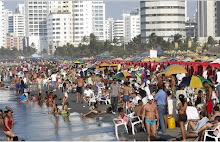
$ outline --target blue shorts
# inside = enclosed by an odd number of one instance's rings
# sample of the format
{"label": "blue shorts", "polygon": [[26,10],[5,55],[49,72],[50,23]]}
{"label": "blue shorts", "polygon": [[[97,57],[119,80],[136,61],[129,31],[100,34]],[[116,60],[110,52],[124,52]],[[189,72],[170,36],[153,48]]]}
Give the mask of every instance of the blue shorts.
{"label": "blue shorts", "polygon": [[149,123],[151,126],[155,124],[156,124],[156,120],[151,120],[145,119],[145,123]]}
{"label": "blue shorts", "polygon": [[20,84],[16,84],[15,87],[16,88],[20,88]]}
{"label": "blue shorts", "polygon": [[56,81],[52,81],[52,85],[55,86],[56,86]]}
{"label": "blue shorts", "polygon": [[123,100],[124,102],[128,102],[130,98],[129,99],[129,95],[123,95]]}

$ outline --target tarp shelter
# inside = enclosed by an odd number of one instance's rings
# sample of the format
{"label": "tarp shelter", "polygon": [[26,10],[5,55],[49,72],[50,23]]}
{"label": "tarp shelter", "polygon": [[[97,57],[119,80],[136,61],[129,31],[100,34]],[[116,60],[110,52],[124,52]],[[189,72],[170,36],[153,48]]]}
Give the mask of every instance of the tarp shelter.
{"label": "tarp shelter", "polygon": [[34,54],[29,57],[31,58],[41,58],[41,56],[37,54]]}
{"label": "tarp shelter", "polygon": [[109,51],[107,51],[103,53],[97,56],[97,57],[104,58],[110,58],[110,54]]}

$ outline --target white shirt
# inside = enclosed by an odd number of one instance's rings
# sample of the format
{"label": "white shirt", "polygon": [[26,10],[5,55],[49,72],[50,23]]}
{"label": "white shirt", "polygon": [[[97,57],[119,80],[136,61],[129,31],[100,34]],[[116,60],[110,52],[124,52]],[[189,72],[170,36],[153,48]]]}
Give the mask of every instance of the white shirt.
{"label": "white shirt", "polygon": [[132,99],[132,103],[136,105],[138,105],[138,101],[142,99],[138,96],[136,96],[136,97]]}
{"label": "white shirt", "polygon": [[146,103],[147,105],[148,100],[147,96],[143,98],[142,97],[143,107]]}
{"label": "white shirt", "polygon": [[86,90],[85,89],[84,93],[86,97],[92,97],[94,94],[94,92],[90,89]]}
{"label": "white shirt", "polygon": [[208,76],[207,77],[207,72],[209,71],[206,70],[203,72],[203,76],[206,80]]}
{"label": "white shirt", "polygon": [[177,74],[176,77],[178,81],[178,85],[183,81],[181,80],[185,77],[185,73],[180,73],[182,74]]}
{"label": "white shirt", "polygon": [[142,84],[141,87],[142,89],[146,91],[147,96],[150,95],[150,89],[149,88],[150,80],[148,80]]}
{"label": "white shirt", "polygon": [[53,74],[51,75],[52,81],[56,81],[57,74]]}
{"label": "white shirt", "polygon": [[219,71],[215,74],[217,74],[217,82],[220,83],[220,71]]}

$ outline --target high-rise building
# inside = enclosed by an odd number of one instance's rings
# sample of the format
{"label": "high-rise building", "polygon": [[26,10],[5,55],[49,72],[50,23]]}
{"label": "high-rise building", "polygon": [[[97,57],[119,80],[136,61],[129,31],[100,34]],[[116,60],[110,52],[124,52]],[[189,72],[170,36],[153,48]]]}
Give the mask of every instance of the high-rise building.
{"label": "high-rise building", "polygon": [[218,1],[198,1],[197,6],[197,14],[198,32],[198,37],[203,37],[205,38],[210,36],[215,37],[220,37],[220,2]]}
{"label": "high-rise building", "polygon": [[68,43],[72,44],[73,40],[73,32],[72,34],[73,28],[72,17],[71,13],[65,12],[67,13],[62,12],[64,13],[51,13],[48,15],[47,22],[47,26],[48,32],[47,36],[49,49],[49,54],[53,54],[54,53],[56,48],[60,46],[66,45]]}
{"label": "high-rise building", "polygon": [[116,39],[118,43],[120,43],[124,42],[125,33],[124,32],[124,21],[122,20],[115,20],[113,26],[114,27],[113,34],[113,40]]}
{"label": "high-rise building", "polygon": [[31,45],[37,49],[37,52],[41,52],[43,49],[48,47],[47,42],[47,6],[48,2],[46,1],[36,1],[28,0],[26,1],[25,2],[25,16],[26,28],[27,46],[29,46]]}
{"label": "high-rise building", "polygon": [[11,30],[10,27],[11,22],[10,19],[11,21],[11,16],[13,16],[12,11],[11,11],[7,9],[4,10],[5,18],[4,20],[5,24],[5,29],[6,33],[7,33],[12,30],[13,32],[13,27]]}
{"label": "high-rise building", "polygon": [[183,38],[186,36],[185,27],[185,1],[142,1],[140,2],[141,12],[141,41],[142,43],[146,43],[150,34],[154,33],[158,36],[163,37],[165,40],[172,37],[176,34],[180,34]]}
{"label": "high-rise building", "polygon": [[48,13],[57,13],[68,12],[72,13],[72,7],[73,9],[72,5],[73,1],[69,0],[70,1],[56,1],[52,0],[48,2]]}
{"label": "high-rise building", "polygon": [[105,40],[105,4],[101,1],[73,1],[73,27],[74,25],[73,37],[74,45],[77,45],[82,42],[83,37],[89,37],[91,33],[94,33],[95,36],[97,36],[98,40]]}
{"label": "high-rise building", "polygon": [[25,4],[18,4],[15,10],[15,13],[24,14],[25,16]]}
{"label": "high-rise building", "polygon": [[93,29],[92,24],[92,1],[74,1],[73,4],[73,23],[74,27],[73,32],[73,37],[74,45],[77,45],[82,42],[82,40],[84,36],[89,37],[89,36],[92,32]]}
{"label": "high-rise building", "polygon": [[13,14],[13,32],[14,32],[16,36],[21,37],[25,37],[25,29],[26,31],[25,24],[25,15],[23,14],[15,13],[17,14]]}
{"label": "high-rise building", "polygon": [[139,9],[136,10],[131,12],[127,14],[125,12],[123,15],[124,26],[125,36],[125,43],[126,43],[130,42],[133,38],[139,35],[141,31],[140,30],[140,14]]}
{"label": "high-rise building", "polygon": [[105,27],[106,25],[105,30],[106,40],[111,41],[112,43],[113,39],[113,35],[114,31],[113,32],[114,28],[114,19],[112,18],[108,18],[105,22]]}
{"label": "high-rise building", "polygon": [[5,38],[6,34],[5,27],[5,12],[3,11],[5,11],[3,2],[1,0],[0,2],[0,48],[3,47],[5,47]]}
{"label": "high-rise building", "polygon": [[22,37],[18,37],[15,33],[8,33],[6,37],[6,43],[5,48],[9,48],[10,49],[15,48],[19,50],[21,50],[23,47],[23,38]]}
{"label": "high-rise building", "polygon": [[105,35],[105,5],[103,1],[93,1],[92,4],[92,9],[93,25],[93,31],[92,31],[94,34],[98,39],[99,40],[100,40],[104,41],[106,36]]}

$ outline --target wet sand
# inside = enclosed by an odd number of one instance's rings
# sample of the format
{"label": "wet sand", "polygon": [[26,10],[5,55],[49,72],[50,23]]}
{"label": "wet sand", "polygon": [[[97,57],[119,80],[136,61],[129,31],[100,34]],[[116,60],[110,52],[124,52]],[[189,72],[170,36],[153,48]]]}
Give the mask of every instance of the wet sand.
{"label": "wet sand", "polygon": [[[89,111],[89,107],[88,104],[82,103],[84,104],[77,104],[76,101],[76,93],[69,93],[68,101],[71,109],[68,111],[72,112],[70,113],[75,112],[82,114],[80,113],[85,113]],[[177,127],[173,129],[167,129],[165,134],[157,134],[156,140],[159,141],[166,141],[172,138],[177,138],[181,137],[181,132],[179,127]],[[134,136],[133,134],[129,134],[123,133],[123,134],[119,132],[119,137],[124,140],[124,139],[132,141],[134,140],[141,141],[146,141],[146,132],[137,132]],[[117,117],[117,112],[114,116],[114,114],[102,114],[96,115],[92,114],[88,116],[90,118],[102,120],[103,122],[110,123],[114,128],[114,124],[112,120],[112,119]],[[111,105],[105,105],[104,103],[99,106],[99,109],[106,110]],[[63,97],[61,90],[57,90],[53,93],[56,94],[58,97],[60,93],[60,96]],[[58,100],[57,102],[59,107],[60,106],[61,106],[62,101]],[[37,92],[36,91],[32,91],[31,94],[33,94],[37,96]],[[45,96],[45,91],[47,90],[44,90],[42,94],[44,99]],[[188,140],[192,141],[194,139],[188,139]],[[122,129],[124,128],[120,129],[118,130],[124,130]],[[85,119],[87,118],[86,116]],[[120,107],[119,105],[118,107]]]}

